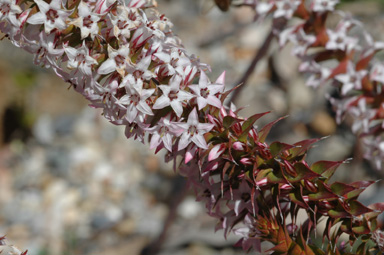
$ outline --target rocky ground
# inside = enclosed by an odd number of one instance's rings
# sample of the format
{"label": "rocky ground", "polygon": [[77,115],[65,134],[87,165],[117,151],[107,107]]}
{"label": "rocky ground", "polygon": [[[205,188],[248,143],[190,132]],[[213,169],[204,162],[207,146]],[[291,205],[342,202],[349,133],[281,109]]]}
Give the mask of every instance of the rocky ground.
{"label": "rocky ground", "polygon": [[[175,174],[170,166],[164,163],[162,155],[156,155],[145,146],[135,141],[126,139],[122,128],[113,126],[102,117],[99,111],[87,107],[87,102],[47,70],[32,66],[32,57],[12,46],[5,40],[0,42],[0,122],[1,140],[0,159],[0,236],[6,234],[9,243],[13,243],[23,250],[28,249],[30,255],[115,255],[138,254],[162,232],[165,220],[171,214],[168,234],[163,243],[161,254],[168,255],[232,255],[245,253],[232,246],[237,240],[232,235],[225,241],[222,232],[214,233],[215,221],[206,215],[204,207],[196,201],[192,192],[188,191],[183,196],[185,180]],[[348,123],[336,127],[323,95],[332,88],[326,86],[318,91],[305,87],[303,78],[297,75],[295,58],[291,58],[289,48],[278,54],[278,46],[273,44],[270,50],[271,58],[263,60],[237,100],[238,105],[249,105],[243,112],[244,116],[270,110],[274,111],[259,122],[260,126],[285,114],[291,115],[273,129],[272,139],[293,142],[310,137],[332,136],[320,143],[309,156],[311,160],[319,159],[338,160],[353,157],[353,161],[340,169],[336,179],[346,181],[382,178],[383,174],[374,171],[361,157],[360,147],[355,145],[355,138],[349,131]],[[240,78],[268,32],[269,24],[253,24],[250,10],[243,8],[223,13],[214,8],[210,10],[211,1],[159,0],[159,7],[175,24],[175,31],[182,39],[189,52],[193,52],[212,67],[211,79],[215,79],[224,69],[227,73],[227,83],[229,88]],[[375,29],[383,28],[384,19],[375,3],[363,4],[359,2],[343,6],[355,14],[377,35],[384,35]],[[370,203],[384,197],[382,185],[378,184],[364,194],[364,203]],[[173,206],[181,196],[183,201],[177,208]]]}

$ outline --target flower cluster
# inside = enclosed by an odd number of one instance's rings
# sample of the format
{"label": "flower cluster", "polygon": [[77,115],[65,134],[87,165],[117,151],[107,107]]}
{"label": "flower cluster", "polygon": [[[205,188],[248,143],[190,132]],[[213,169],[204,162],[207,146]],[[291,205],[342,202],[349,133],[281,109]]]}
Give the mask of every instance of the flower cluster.
{"label": "flower cluster", "polygon": [[[90,101],[92,107],[102,108],[104,116],[113,124],[124,125],[127,138],[133,137],[143,142],[148,137],[150,147],[158,151],[164,148],[167,152],[166,158],[173,161],[176,169],[188,179],[199,199],[205,201],[209,214],[219,220],[218,229],[224,229],[225,235],[232,231],[242,239],[238,242],[246,250],[252,249],[261,250],[260,242],[267,241],[275,245],[273,249],[277,254],[325,254],[338,249],[340,254],[346,254],[337,242],[342,233],[348,234],[351,248],[357,239],[362,241],[358,251],[381,250],[381,242],[370,246],[368,240],[379,240],[376,218],[384,209],[382,203],[366,207],[357,201],[359,194],[374,182],[328,183],[331,177],[342,162],[319,161],[310,165],[305,160],[306,151],[319,139],[306,140],[291,145],[278,142],[267,144],[266,139],[271,128],[277,121],[270,123],[258,130],[253,124],[266,113],[256,114],[248,118],[241,118],[234,105],[229,109],[223,106],[223,102],[231,91],[225,91],[225,72],[212,83],[205,72],[210,69],[194,56],[188,54],[171,30],[172,23],[154,9],[155,2],[144,0],[132,0],[125,3],[115,0],[53,0],[49,1],[35,0],[0,0],[0,30],[17,46],[33,54],[36,64],[53,69],[59,76]],[[306,10],[300,0],[275,0],[258,5],[259,15],[274,11],[274,19],[288,19]],[[338,39],[325,41],[308,34],[305,26],[283,34],[300,44],[297,54],[302,55],[306,53],[306,48],[320,41],[337,52],[341,51]],[[316,225],[322,217],[327,217],[327,227],[323,236],[329,240],[329,245],[322,250],[311,242],[309,237],[316,231]],[[340,72],[333,75],[341,83],[349,83],[343,91],[345,95],[359,88],[358,82],[349,80]],[[333,8],[335,1],[314,1],[313,11],[322,15]],[[306,209],[308,217],[303,226],[296,222],[299,209]],[[361,68],[354,71],[355,80],[363,80],[366,74]],[[370,102],[367,98],[364,104],[357,106],[364,112]],[[345,50],[354,42],[345,37]],[[342,225],[334,234],[330,229],[337,224]],[[180,164],[175,163],[180,155],[183,159]],[[356,69],[351,63],[347,68]],[[309,61],[310,66],[318,63]]]}
{"label": "flower cluster", "polygon": [[[276,28],[276,33],[281,47],[289,43],[293,45],[292,54],[298,57],[302,62],[299,68],[301,72],[308,74],[307,85],[315,88],[326,83],[332,83],[338,91],[338,98],[329,98],[337,114],[336,119],[339,124],[347,114],[353,118],[352,131],[362,137],[363,143],[366,148],[365,158],[370,159],[375,167],[380,170],[384,167],[383,148],[376,145],[384,142],[384,63],[376,58],[375,54],[384,49],[384,42],[376,42],[359,21],[340,11],[335,12],[335,7],[339,0],[270,0],[266,1],[254,0],[241,0],[240,5],[252,5],[258,18],[263,18],[270,14],[275,19],[284,19],[288,20],[294,17],[301,19],[301,22],[296,22],[293,26],[288,25],[285,29]],[[333,28],[328,28],[327,18],[333,13],[339,15],[339,23]]]}
{"label": "flower cluster", "polygon": [[[27,250],[23,252],[21,251],[16,247],[12,245],[8,245],[6,242],[6,238],[5,236],[1,236],[0,239],[0,246],[6,246],[10,250],[8,254],[11,255],[26,255],[28,254],[28,250]],[[2,251],[4,250],[0,250],[0,253],[4,252]]]}

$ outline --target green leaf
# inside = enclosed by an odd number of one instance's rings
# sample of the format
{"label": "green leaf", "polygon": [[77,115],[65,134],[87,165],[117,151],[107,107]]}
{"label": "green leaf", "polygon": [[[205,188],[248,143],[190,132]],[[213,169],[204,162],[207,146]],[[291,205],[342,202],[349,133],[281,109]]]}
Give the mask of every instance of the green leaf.
{"label": "green leaf", "polygon": [[350,185],[356,188],[355,190],[350,192],[346,194],[346,198],[349,199],[355,198],[359,196],[365,189],[377,181],[358,181],[356,182],[350,184]]}
{"label": "green leaf", "polygon": [[338,197],[327,185],[320,181],[317,181],[316,184],[318,191],[317,193],[313,193],[308,195],[309,200],[314,201],[322,199],[327,199],[328,201],[337,199]]}
{"label": "green leaf", "polygon": [[275,157],[285,151],[294,147],[293,145],[283,143],[276,141],[270,145],[270,151],[272,156]]}
{"label": "green leaf", "polygon": [[249,131],[252,129],[254,124],[258,119],[267,114],[271,112],[265,112],[263,113],[259,113],[251,116],[244,121],[241,127],[242,128],[242,132],[240,136],[238,138],[239,141],[245,142],[247,139]]}
{"label": "green leaf", "polygon": [[373,211],[366,214],[365,217],[369,221],[375,218],[379,215],[384,211],[384,202],[380,202],[382,203],[375,203],[368,206],[368,208],[372,209]]}
{"label": "green leaf", "polygon": [[300,156],[301,156],[307,152],[313,144],[322,139],[308,139],[296,143],[294,144],[294,148],[290,149],[290,153],[292,158],[294,158]]}
{"label": "green leaf", "polygon": [[314,178],[319,177],[320,175],[314,172],[304,164],[302,163],[297,163],[294,165],[295,171],[296,169],[297,176],[293,177],[289,176],[286,177],[288,181],[292,183],[301,181],[302,180],[307,179],[305,180],[310,180]]}
{"label": "green leaf", "polygon": [[362,214],[372,212],[372,209],[368,208],[358,201],[352,200],[354,201],[350,201],[348,205],[349,208],[346,208],[352,215],[357,216],[361,215]]}
{"label": "green leaf", "polygon": [[350,212],[348,212],[344,206],[340,202],[340,200],[337,205],[332,209],[328,211],[329,216],[333,218],[351,218],[352,216]]}
{"label": "green leaf", "polygon": [[234,124],[237,122],[239,122],[239,119],[228,115],[224,117],[223,120],[223,127],[227,129],[228,129]]}
{"label": "green leaf", "polygon": [[329,216],[333,218],[347,218],[352,216],[347,212],[344,210],[336,210],[332,209],[328,211]]}
{"label": "green leaf", "polygon": [[284,183],[286,182],[284,178],[281,173],[281,172],[275,174],[274,171],[270,171],[267,175],[268,176],[266,176],[269,183]]}
{"label": "green leaf", "polygon": [[339,166],[339,165],[343,163],[345,161],[320,161],[313,163],[310,168],[312,169],[311,170],[319,174],[328,179],[331,177]]}
{"label": "green leaf", "polygon": [[290,195],[288,195],[290,200],[299,206],[306,209],[310,207],[309,206],[304,200],[302,196],[303,195],[299,193],[302,192],[298,190],[294,190],[296,191],[288,194]]}
{"label": "green leaf", "polygon": [[360,235],[364,234],[368,234],[370,233],[370,229],[365,226],[358,226],[356,227],[352,227],[352,231],[357,234]]}
{"label": "green leaf", "polygon": [[333,192],[339,196],[343,196],[348,193],[355,190],[356,188],[351,185],[340,182],[334,182],[330,187],[332,191]]}

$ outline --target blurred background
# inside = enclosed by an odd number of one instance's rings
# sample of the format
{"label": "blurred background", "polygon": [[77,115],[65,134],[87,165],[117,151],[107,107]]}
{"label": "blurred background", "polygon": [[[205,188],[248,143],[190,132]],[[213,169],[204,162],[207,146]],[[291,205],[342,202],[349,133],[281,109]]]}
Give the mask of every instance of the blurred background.
{"label": "blurred background", "polygon": [[[226,255],[245,254],[239,249],[232,246],[238,239],[230,235],[226,241],[221,231],[214,233],[215,220],[206,215],[204,205],[195,201],[194,194],[185,188],[185,180],[174,173],[171,166],[164,163],[162,154],[156,155],[145,146],[136,141],[125,139],[123,128],[114,126],[106,121],[99,110],[89,108],[86,101],[50,71],[33,65],[32,56],[12,46],[7,40],[2,40],[0,45],[0,236],[6,234],[8,241],[23,250],[28,249],[30,255],[118,255],[155,254],[155,250],[161,249],[159,254],[192,255]],[[247,106],[241,114],[245,117],[257,112],[273,111],[256,124],[260,126],[285,115],[290,115],[274,127],[270,139],[291,143],[308,138],[331,136],[318,144],[309,155],[309,162],[322,159],[331,160],[355,159],[349,164],[342,166],[334,178],[346,182],[364,179],[378,179],[384,177],[384,173],[375,171],[361,156],[361,148],[350,130],[347,119],[341,126],[336,126],[331,108],[324,97],[326,93],[332,94],[332,88],[328,86],[315,91],[305,86],[303,77],[297,74],[298,61],[291,56],[289,46],[279,53],[277,44],[273,43],[269,51],[271,55],[259,63],[255,72],[236,100],[237,106]],[[270,20],[260,24],[253,23],[252,11],[247,8],[232,9],[226,13],[219,12],[211,0],[158,0],[160,11],[166,14],[175,24],[174,31],[183,41],[188,53],[193,53],[212,66],[211,80],[215,80],[224,69],[227,73],[226,83],[229,89],[240,79],[270,30]],[[384,40],[384,0],[368,1],[344,1],[340,8],[352,13],[365,24],[377,40]],[[382,201],[384,189],[383,183],[378,183],[363,194],[362,199],[364,204]]]}

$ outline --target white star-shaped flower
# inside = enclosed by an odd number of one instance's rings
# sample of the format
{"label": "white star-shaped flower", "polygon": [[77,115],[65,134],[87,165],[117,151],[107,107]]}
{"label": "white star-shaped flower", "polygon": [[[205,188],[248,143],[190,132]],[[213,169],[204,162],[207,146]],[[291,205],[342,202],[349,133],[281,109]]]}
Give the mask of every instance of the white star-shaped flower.
{"label": "white star-shaped flower", "polygon": [[170,120],[170,115],[166,115],[168,116],[162,118],[158,121],[154,127],[150,128],[147,129],[148,132],[152,134],[150,142],[150,149],[156,148],[157,147],[162,143],[167,150],[171,152],[172,152],[172,150],[173,138],[176,136],[180,136],[183,131],[184,130],[177,125],[179,124]]}
{"label": "white star-shaped flower", "polygon": [[186,102],[192,98],[193,98],[193,95],[188,92],[181,90],[180,89],[180,84],[182,80],[181,76],[175,75],[170,80],[169,85],[160,85],[158,86],[164,94],[158,98],[153,106],[153,109],[162,109],[168,106],[171,106],[174,111],[179,118],[180,118],[183,112],[183,103]]}
{"label": "white star-shaped flower", "polygon": [[297,8],[301,3],[303,1],[297,0],[277,0],[275,3],[277,9],[276,10],[274,13],[274,18],[284,17],[284,18],[288,19],[292,18],[292,17],[295,12]]}
{"label": "white star-shaped flower", "polygon": [[113,49],[109,44],[108,46],[108,59],[104,61],[97,71],[100,74],[108,74],[117,71],[120,75],[124,77],[125,75],[125,70],[127,65],[133,66],[129,63],[128,59],[129,53],[130,50],[128,45],[124,45],[118,49],[117,50]]}
{"label": "white star-shaped flower", "polygon": [[60,0],[52,0],[49,4],[42,0],[34,0],[38,7],[39,8],[39,12],[31,16],[27,21],[28,23],[33,24],[44,24],[45,30],[46,33],[50,33],[53,29],[64,30],[67,26],[66,22],[67,18],[70,14],[70,12],[64,9],[61,5],[62,1]]}
{"label": "white star-shaped flower", "polygon": [[22,12],[21,8],[17,5],[16,4],[15,0],[2,0],[0,3],[0,21],[5,19],[9,21],[12,25],[17,26],[19,25],[18,19],[16,18],[16,14],[20,14]]}
{"label": "white star-shaped flower", "polygon": [[81,32],[81,39],[83,39],[89,36],[90,35],[92,39],[99,33],[99,29],[98,22],[100,19],[100,15],[96,13],[93,12],[87,4],[82,1],[81,1],[78,7],[78,16],[80,16],[70,23],[80,28]]}
{"label": "white star-shaped flower", "polygon": [[146,101],[150,96],[154,93],[155,89],[143,89],[143,82],[140,78],[136,79],[129,73],[123,80],[119,87],[125,87],[126,91],[126,95],[122,96],[119,100],[120,104],[127,106],[127,110],[126,117],[129,123],[135,122],[136,118],[140,113],[148,115],[153,115],[153,113]]}
{"label": "white star-shaped flower", "polygon": [[64,45],[64,49],[66,53],[69,60],[67,66],[72,69],[74,68],[78,68],[83,74],[90,76],[92,75],[92,65],[97,64],[96,60],[90,56],[90,51],[86,45],[85,46],[85,41],[83,41],[83,45],[79,48],[76,49],[68,46],[66,48]]}
{"label": "white star-shaped flower", "polygon": [[334,11],[335,7],[335,5],[339,3],[339,0],[314,0],[311,7],[313,12],[321,12]]}
{"label": "white star-shaped flower", "polygon": [[342,83],[342,86],[341,91],[342,95],[345,95],[350,91],[354,89],[359,89],[363,88],[361,82],[365,75],[366,76],[368,72],[367,70],[363,70],[357,71],[356,70],[352,62],[348,62],[347,67],[347,72],[343,74],[340,74],[336,76],[335,77],[336,80]]}
{"label": "white star-shaped flower", "polygon": [[195,93],[197,101],[198,106],[198,110],[201,110],[203,108],[208,104],[217,108],[221,108],[222,104],[220,100],[217,95],[218,93],[222,93],[224,89],[224,81],[225,73],[222,74],[218,79],[215,84],[211,84],[208,77],[206,75],[202,70],[200,76],[200,77],[198,85],[189,85],[189,88]]}
{"label": "white star-shaped flower", "polygon": [[192,142],[198,147],[204,149],[208,149],[208,146],[203,135],[211,130],[214,126],[213,124],[205,123],[199,123],[199,121],[197,111],[195,107],[191,112],[188,117],[187,123],[182,123],[178,124],[180,127],[184,129],[184,131],[181,137],[178,145],[178,149],[179,151],[185,148]]}

